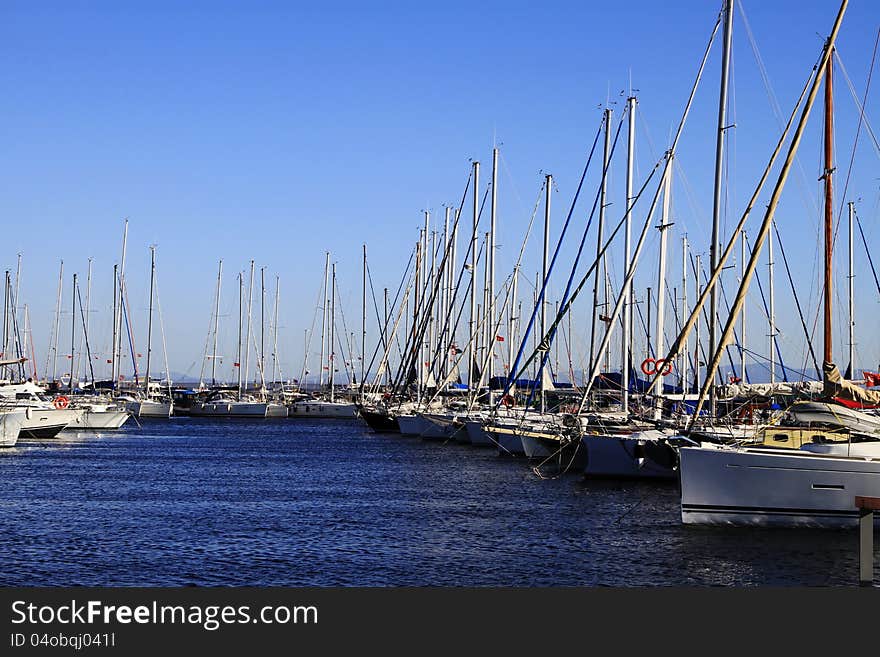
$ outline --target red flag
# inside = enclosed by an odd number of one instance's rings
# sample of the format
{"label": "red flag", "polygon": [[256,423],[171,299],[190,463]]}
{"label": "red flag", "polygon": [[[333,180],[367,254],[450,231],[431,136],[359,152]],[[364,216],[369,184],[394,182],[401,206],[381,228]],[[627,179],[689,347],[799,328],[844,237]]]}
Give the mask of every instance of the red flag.
{"label": "red flag", "polygon": [[235,362],[234,365],[234,367],[240,367],[240,363],[239,362]]}
{"label": "red flag", "polygon": [[496,340],[500,342],[504,342],[505,340],[506,339],[502,336],[496,336]]}
{"label": "red flag", "polygon": [[867,371],[863,371],[865,381],[865,385],[868,387],[880,386],[880,373],[873,372]]}
{"label": "red flag", "polygon": [[112,360],[111,359],[107,359],[107,361],[105,361],[109,364],[112,364]]}

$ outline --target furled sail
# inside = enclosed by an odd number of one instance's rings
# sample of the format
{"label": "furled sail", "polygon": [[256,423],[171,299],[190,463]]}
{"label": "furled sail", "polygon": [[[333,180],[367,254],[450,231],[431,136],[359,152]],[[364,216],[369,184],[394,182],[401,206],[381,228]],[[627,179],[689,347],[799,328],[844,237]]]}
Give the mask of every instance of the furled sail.
{"label": "furled sail", "polygon": [[844,379],[835,364],[824,362],[823,367],[823,396],[834,399],[848,406],[859,408],[880,407],[880,391],[867,390]]}

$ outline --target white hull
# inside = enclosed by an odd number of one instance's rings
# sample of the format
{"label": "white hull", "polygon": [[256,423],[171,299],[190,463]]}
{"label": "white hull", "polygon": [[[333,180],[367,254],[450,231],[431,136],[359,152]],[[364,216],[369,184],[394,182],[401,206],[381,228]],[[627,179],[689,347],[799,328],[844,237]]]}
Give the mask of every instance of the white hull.
{"label": "white hull", "polygon": [[455,423],[455,416],[451,415],[435,414],[423,414],[422,417],[425,422],[425,430],[422,434],[422,439],[435,440],[455,440],[459,442],[467,442],[467,433],[463,426]]}
{"label": "white hull", "polygon": [[681,507],[683,522],[687,524],[721,524],[799,527],[852,527],[858,522],[858,512],[854,505],[855,496],[880,497],[880,460],[876,459],[821,455],[800,450],[772,450],[757,448],[704,447],[684,447],[680,449]]}
{"label": "white hull", "polygon": [[26,417],[20,432],[20,437],[31,438],[52,438],[70,424],[76,424],[83,414],[83,410],[65,409],[44,409],[29,407],[26,411]]}
{"label": "white hull", "polygon": [[510,455],[525,455],[521,439],[519,435],[507,433],[496,433],[488,431],[498,447],[499,453]]}
{"label": "white hull", "polygon": [[16,443],[18,439],[20,431],[26,418],[26,413],[22,410],[3,412],[0,416],[0,448],[6,448],[13,447]]}
{"label": "white hull", "polygon": [[520,439],[522,450],[526,457],[530,459],[545,459],[551,456],[552,453],[544,442],[537,438],[526,435],[520,435]]}
{"label": "white hull", "polygon": [[266,417],[277,417],[284,418],[288,417],[289,413],[287,405],[275,403],[271,402],[267,404],[267,408]]}
{"label": "white hull", "polygon": [[170,418],[173,412],[173,401],[163,402],[152,400],[138,400],[129,402],[128,401],[127,408],[130,413],[138,417],[155,417]]}
{"label": "white hull", "polygon": [[411,414],[401,414],[396,416],[400,429],[400,434],[408,436],[416,436],[421,437],[424,432],[429,428],[429,423],[419,415]]}
{"label": "white hull", "polygon": [[335,418],[355,419],[357,416],[357,405],[352,403],[333,402],[318,400],[299,402],[288,406],[288,411],[289,417]]}
{"label": "white hull", "polygon": [[586,434],[581,437],[581,442],[586,451],[587,464],[584,469],[584,474],[593,477],[671,479],[677,477],[677,459],[675,450],[666,443],[658,440],[664,435],[658,431],[648,431],[621,435],[598,435]]}
{"label": "white hull", "polygon": [[267,414],[267,404],[263,403],[241,402],[231,401],[229,402],[214,402],[194,403],[190,410],[190,416],[211,417],[233,417],[256,418],[265,418]]}
{"label": "white hull", "polygon": [[118,429],[122,427],[131,415],[127,410],[90,410],[86,409],[79,420],[67,426],[64,430],[79,429]]}
{"label": "white hull", "polygon": [[483,424],[484,420],[469,420],[465,422],[465,428],[471,444],[478,447],[494,447],[497,445],[492,438],[483,428]]}

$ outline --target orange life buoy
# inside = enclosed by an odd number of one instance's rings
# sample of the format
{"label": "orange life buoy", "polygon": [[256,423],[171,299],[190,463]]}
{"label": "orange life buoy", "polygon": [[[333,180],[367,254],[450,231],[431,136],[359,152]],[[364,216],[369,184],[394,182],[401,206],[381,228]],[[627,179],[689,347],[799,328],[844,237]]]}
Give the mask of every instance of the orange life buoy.
{"label": "orange life buoy", "polygon": [[54,399],[53,404],[56,409],[64,409],[68,407],[69,401],[67,397],[63,396],[59,396]]}
{"label": "orange life buoy", "polygon": [[652,367],[657,362],[654,358],[648,358],[643,361],[641,365],[641,369],[644,374],[648,376],[655,374],[657,370],[656,366]]}

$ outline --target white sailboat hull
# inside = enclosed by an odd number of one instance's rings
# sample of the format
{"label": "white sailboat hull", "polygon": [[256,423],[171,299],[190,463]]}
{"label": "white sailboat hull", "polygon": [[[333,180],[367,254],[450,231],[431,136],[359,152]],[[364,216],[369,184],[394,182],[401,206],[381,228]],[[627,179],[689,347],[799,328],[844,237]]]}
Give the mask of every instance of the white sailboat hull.
{"label": "white sailboat hull", "polygon": [[190,410],[190,416],[213,417],[232,417],[255,418],[265,418],[267,415],[267,404],[256,402],[232,402],[214,402],[194,403]]}
{"label": "white sailboat hull", "polygon": [[[451,415],[435,414],[421,414],[424,421],[425,429],[421,435],[423,439],[434,440],[455,440],[464,443],[467,435],[466,431],[462,425],[455,423],[455,416]],[[460,439],[463,434],[464,438]]]}
{"label": "white sailboat hull", "polygon": [[465,429],[471,444],[478,447],[495,447],[496,444],[490,435],[484,430],[483,426],[484,420],[469,420],[465,422]]}
{"label": "white sailboat hull", "polygon": [[858,520],[858,512],[854,505],[855,496],[880,497],[880,459],[831,456],[795,450],[773,450],[754,448],[704,447],[684,447],[680,449],[681,506],[682,522],[686,524],[713,524],[832,528],[854,526]]}
{"label": "white sailboat hull", "polygon": [[319,400],[313,400],[294,403],[288,406],[288,411],[289,417],[333,418],[355,419],[357,416],[357,404],[341,402],[334,402]]}
{"label": "white sailboat hull", "polygon": [[674,448],[659,439],[664,436],[659,432],[648,431],[622,435],[598,435],[586,434],[581,437],[582,444],[586,451],[587,464],[584,469],[585,475],[592,477],[661,479],[674,479],[677,475],[677,457]]}
{"label": "white sailboat hull", "polygon": [[136,400],[128,403],[127,408],[129,412],[137,417],[155,417],[170,418],[173,412],[173,402],[169,401],[165,402],[152,400]]}

